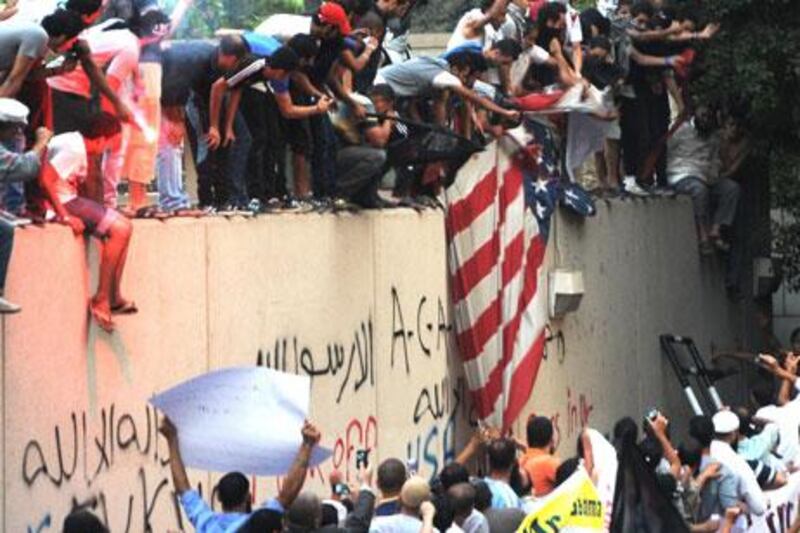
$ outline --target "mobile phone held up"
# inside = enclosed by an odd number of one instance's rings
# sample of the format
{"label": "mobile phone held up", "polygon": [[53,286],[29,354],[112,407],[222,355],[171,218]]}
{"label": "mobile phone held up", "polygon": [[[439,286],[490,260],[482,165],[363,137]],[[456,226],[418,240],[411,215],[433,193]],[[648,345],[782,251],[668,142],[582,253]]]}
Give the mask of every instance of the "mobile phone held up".
{"label": "mobile phone held up", "polygon": [[369,467],[368,458],[369,454],[369,450],[365,449],[360,449],[356,451],[356,469],[365,468]]}

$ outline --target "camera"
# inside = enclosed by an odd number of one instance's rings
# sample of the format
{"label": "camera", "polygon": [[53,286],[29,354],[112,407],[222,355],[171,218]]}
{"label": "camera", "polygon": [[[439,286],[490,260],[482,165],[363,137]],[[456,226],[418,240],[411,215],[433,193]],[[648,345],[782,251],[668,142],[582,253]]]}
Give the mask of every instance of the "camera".
{"label": "camera", "polygon": [[651,422],[655,422],[655,420],[659,417],[660,413],[657,408],[651,408],[647,413],[645,419]]}

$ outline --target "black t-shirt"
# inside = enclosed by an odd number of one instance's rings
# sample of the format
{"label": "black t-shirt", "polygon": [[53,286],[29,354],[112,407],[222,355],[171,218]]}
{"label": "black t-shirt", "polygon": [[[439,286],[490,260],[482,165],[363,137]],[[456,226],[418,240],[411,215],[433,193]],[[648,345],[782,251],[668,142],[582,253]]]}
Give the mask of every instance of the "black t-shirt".
{"label": "black t-shirt", "polygon": [[214,41],[204,40],[189,40],[185,41],[173,41],[164,45],[162,59],[163,70],[162,79],[162,91],[161,104],[167,106],[182,106],[186,104],[192,92],[196,93],[204,103],[209,101],[212,84],[223,74],[217,66],[217,54],[218,46]]}

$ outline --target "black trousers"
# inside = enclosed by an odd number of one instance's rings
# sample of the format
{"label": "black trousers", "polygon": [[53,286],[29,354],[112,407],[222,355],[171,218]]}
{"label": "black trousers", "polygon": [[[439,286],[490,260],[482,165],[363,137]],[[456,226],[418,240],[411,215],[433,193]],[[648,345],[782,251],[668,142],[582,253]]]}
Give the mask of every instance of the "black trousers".
{"label": "black trousers", "polygon": [[[622,98],[621,115],[620,123],[622,134],[623,165],[625,175],[639,176],[647,157],[668,131],[670,114],[668,96],[666,92],[656,93],[644,91],[635,98]],[[661,152],[655,166],[656,183],[661,186],[667,186],[667,152],[665,147]],[[646,175],[645,182],[647,183],[651,177]]]}
{"label": "black trousers", "polygon": [[241,106],[252,140],[247,166],[248,178],[248,190],[251,197],[265,200],[282,196],[286,194],[285,174],[286,164],[285,152],[286,142],[279,110],[274,96],[270,91],[264,92],[248,87],[243,90]]}

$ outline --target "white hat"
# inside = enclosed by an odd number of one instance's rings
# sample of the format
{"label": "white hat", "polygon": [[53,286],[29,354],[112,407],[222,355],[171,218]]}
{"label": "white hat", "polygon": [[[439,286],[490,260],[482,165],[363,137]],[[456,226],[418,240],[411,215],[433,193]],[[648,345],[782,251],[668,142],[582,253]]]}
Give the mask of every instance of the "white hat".
{"label": "white hat", "polygon": [[732,433],[739,430],[740,424],[739,417],[733,412],[728,410],[724,410],[716,413],[712,418],[715,433],[722,435]]}
{"label": "white hat", "polygon": [[15,99],[7,98],[0,98],[0,122],[27,124],[27,117],[29,113],[28,107]]}

